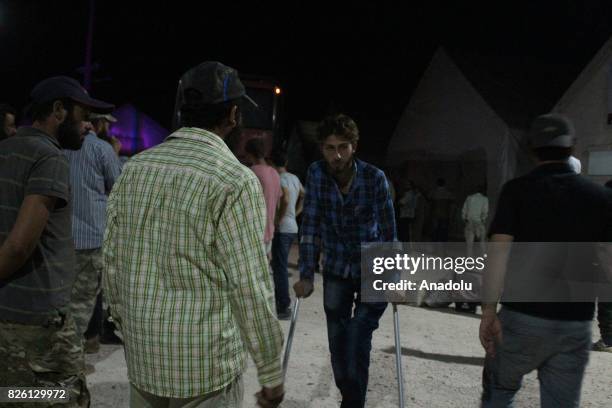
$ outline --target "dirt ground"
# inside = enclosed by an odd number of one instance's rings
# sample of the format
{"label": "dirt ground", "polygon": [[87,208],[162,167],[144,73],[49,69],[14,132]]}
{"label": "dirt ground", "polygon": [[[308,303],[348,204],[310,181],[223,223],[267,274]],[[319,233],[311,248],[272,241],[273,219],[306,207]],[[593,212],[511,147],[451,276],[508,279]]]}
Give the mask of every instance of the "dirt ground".
{"label": "dirt ground", "polygon": [[[401,330],[402,358],[405,380],[405,407],[478,407],[481,388],[481,375],[484,354],[477,337],[479,316],[459,314],[447,309],[427,309],[401,305],[399,309]],[[291,354],[286,383],[286,397],[282,407],[339,407],[339,394],[334,384],[330,363],[322,298],[322,280],[318,274],[314,294],[302,302]],[[367,407],[376,408],[398,407],[398,399],[394,347],[393,313],[390,306],[380,321],[380,328],[375,332],[371,356],[370,377]],[[122,347],[116,346],[103,346],[98,354],[88,356],[88,363],[96,369],[87,377],[92,398],[92,407],[128,408],[129,390],[125,360]],[[612,407],[612,353],[592,352],[584,381],[581,407]],[[524,379],[523,386],[517,397],[516,407],[539,407],[539,388],[536,375],[533,373]],[[245,376],[245,389],[244,408],[255,407],[253,395],[259,388],[254,367],[251,361]],[[292,267],[290,281],[296,281],[298,273]],[[594,340],[600,338],[595,323],[593,327]],[[281,326],[288,332],[289,322],[283,321]]]}

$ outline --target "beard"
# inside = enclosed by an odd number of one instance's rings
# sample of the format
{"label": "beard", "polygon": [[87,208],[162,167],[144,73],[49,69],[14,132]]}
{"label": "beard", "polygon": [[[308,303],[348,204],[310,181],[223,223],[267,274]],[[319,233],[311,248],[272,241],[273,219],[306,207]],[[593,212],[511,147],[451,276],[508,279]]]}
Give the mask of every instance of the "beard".
{"label": "beard", "polygon": [[72,150],[79,150],[82,146],[82,136],[80,129],[79,122],[75,121],[72,111],[67,118],[60,125],[58,129],[57,136],[58,141],[63,149]]}
{"label": "beard", "polygon": [[230,149],[230,150],[234,151],[238,145],[241,136],[243,131],[243,127],[241,121],[240,122],[240,123],[235,126],[231,131],[227,133],[223,139],[226,144]]}

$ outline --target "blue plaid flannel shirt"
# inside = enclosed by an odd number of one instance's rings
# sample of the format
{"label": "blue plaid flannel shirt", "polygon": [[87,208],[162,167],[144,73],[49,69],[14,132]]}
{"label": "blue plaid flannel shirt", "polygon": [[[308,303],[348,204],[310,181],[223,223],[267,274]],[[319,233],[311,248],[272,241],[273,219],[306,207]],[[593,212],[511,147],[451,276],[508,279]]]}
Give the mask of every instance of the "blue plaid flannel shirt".
{"label": "blue plaid flannel shirt", "polygon": [[360,278],[361,242],[393,242],[396,238],[396,231],[393,204],[386,177],[381,170],[356,158],[354,164],[355,174],[350,190],[346,196],[342,195],[334,179],[328,172],[324,161],[317,161],[310,166],[307,174],[301,231],[299,266],[301,279],[313,279],[318,262],[321,246],[324,253],[323,273],[345,278]]}

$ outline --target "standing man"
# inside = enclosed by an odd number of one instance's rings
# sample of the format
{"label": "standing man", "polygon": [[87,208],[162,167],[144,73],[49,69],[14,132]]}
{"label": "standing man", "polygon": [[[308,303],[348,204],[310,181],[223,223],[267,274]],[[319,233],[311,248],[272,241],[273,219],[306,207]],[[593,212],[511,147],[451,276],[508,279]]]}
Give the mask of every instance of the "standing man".
{"label": "standing man", "polygon": [[72,400],[67,406],[89,406],[89,394],[85,381],[82,342],[77,334],[69,303],[76,274],[75,257],[71,225],[70,165],[60,149],[80,149],[82,141],[81,127],[90,110],[111,110],[113,106],[91,98],[78,82],[68,77],[53,77],[40,82],[31,92],[30,115],[34,125],[20,128],[17,136],[0,142],[0,386],[59,387],[68,389]]}
{"label": "standing man", "polygon": [[395,240],[396,234],[393,205],[385,175],[381,170],[354,157],[359,137],[359,132],[356,123],[346,115],[340,114],[325,118],[318,128],[318,138],[324,159],[313,163],[308,170],[301,236],[299,266],[301,280],[293,286],[297,297],[309,297],[313,291],[314,272],[318,262],[321,245],[324,249],[323,285],[324,289],[324,305],[327,321],[328,338],[335,381],[342,395],[342,408],[364,407],[366,398],[372,334],[378,328],[379,320],[386,307],[387,303],[363,303],[360,296],[361,280],[361,242],[390,242]]}
{"label": "standing man", "polygon": [[0,141],[7,138],[14,136],[17,132],[16,125],[16,113],[15,109],[11,106],[7,104],[2,103],[0,106],[0,125],[1,123],[0,132]]}
{"label": "standing man", "polygon": [[399,208],[398,237],[402,242],[414,241],[411,231],[412,224],[415,219],[420,194],[411,180],[408,180],[406,184],[406,189],[402,197],[398,200]]}
{"label": "standing man", "polygon": [[481,255],[486,252],[486,221],[488,217],[489,205],[489,200],[484,194],[484,186],[480,186],[475,193],[468,196],[465,201],[462,210],[462,218],[465,224],[464,231],[466,241],[467,257],[473,257],[473,248],[474,238],[478,239],[480,243]]}
{"label": "standing man", "polygon": [[274,237],[276,212],[282,195],[279,173],[272,167],[267,164],[264,155],[264,146],[262,138],[252,138],[247,141],[245,148],[246,158],[249,163],[252,163],[251,168],[261,183],[265,200],[267,213],[264,240],[267,255],[271,259],[272,241]]}
{"label": "standing man", "polygon": [[[72,231],[76,252],[77,276],[72,292],[71,308],[79,336],[83,338],[94,309],[100,289],[101,273],[103,267],[102,254],[102,245],[106,219],[106,209],[107,197],[121,171],[121,164],[117,155],[110,144],[101,139],[92,130],[86,134],[81,150],[64,150],[70,166],[70,175],[71,195],[73,204]],[[94,130],[104,132],[104,125],[99,123],[108,115],[98,115],[92,114]],[[85,343],[87,350],[94,351],[99,347],[98,336],[94,336]]]}
{"label": "standing man", "polygon": [[205,62],[186,72],[179,83],[177,102],[181,128],[169,136],[164,143],[135,156],[128,161],[109,198],[104,246],[105,271],[103,275],[104,288],[113,318],[123,335],[131,390],[131,406],[207,406],[240,407],[243,399],[242,374],[246,367],[246,349],[250,352],[256,366],[262,390],[257,394],[259,405],[275,408],[281,401],[284,395],[281,362],[282,332],[273,309],[273,293],[263,241],[266,218],[265,204],[258,178],[237,160],[223,140],[241,130],[240,104],[247,96],[236,70],[217,62]]}
{"label": "standing man", "polygon": [[298,228],[296,217],[302,212],[303,206],[304,189],[298,177],[286,170],[287,158],[283,152],[275,152],[272,157],[273,164],[280,175],[280,181],[283,194],[276,219],[278,220],[272,246],[272,265],[274,280],[276,305],[278,318],[282,320],[290,319],[291,314],[288,277],[288,258],[291,247],[297,236]]}
{"label": "standing man", "polygon": [[[503,187],[496,212],[490,228],[492,245],[504,246],[503,256],[491,255],[483,278],[486,295],[480,328],[480,340],[486,351],[482,399],[484,407],[511,407],[524,375],[534,370],[538,371],[542,407],[578,407],[582,382],[591,346],[591,330],[595,303],[548,303],[505,302],[501,290],[512,286],[512,277],[521,272],[526,266],[534,264],[542,267],[526,271],[532,279],[540,279],[557,271],[551,278],[560,285],[571,285],[566,276],[567,257],[558,257],[558,251],[547,257],[546,251],[533,250],[533,260],[510,272],[506,280],[506,265],[519,261],[531,247],[527,247],[517,255],[509,249],[512,242],[571,242],[612,242],[612,193],[604,188],[573,172],[568,163],[575,141],[573,127],[567,118],[557,114],[549,114],[536,118],[528,135],[528,142],[538,165],[531,173],[508,182]],[[498,314],[496,301],[501,295],[502,307]],[[586,265],[584,270],[575,271],[589,277]]]}

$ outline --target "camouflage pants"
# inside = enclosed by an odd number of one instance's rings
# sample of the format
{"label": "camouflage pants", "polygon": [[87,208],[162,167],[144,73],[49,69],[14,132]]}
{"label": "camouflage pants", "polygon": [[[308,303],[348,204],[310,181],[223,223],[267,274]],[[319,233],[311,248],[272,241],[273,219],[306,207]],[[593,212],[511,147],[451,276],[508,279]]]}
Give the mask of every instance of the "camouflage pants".
{"label": "camouflage pants", "polygon": [[97,249],[79,250],[76,251],[77,268],[77,274],[71,296],[71,312],[74,318],[76,324],[77,332],[82,338],[88,326],[90,320],[92,316],[97,296],[100,291],[100,282],[103,265],[102,252],[98,247]]}
{"label": "camouflage pants", "polygon": [[[0,386],[43,387],[60,387],[66,389],[71,401],[67,403],[18,403],[20,407],[29,407],[38,408],[56,406],[66,408],[71,407],[89,407],[90,397],[84,374],[84,360],[81,337],[77,335],[74,322],[70,314],[64,315],[57,312],[45,326],[29,325],[4,321],[0,321]],[[17,404],[0,403],[0,407],[15,408]]]}

